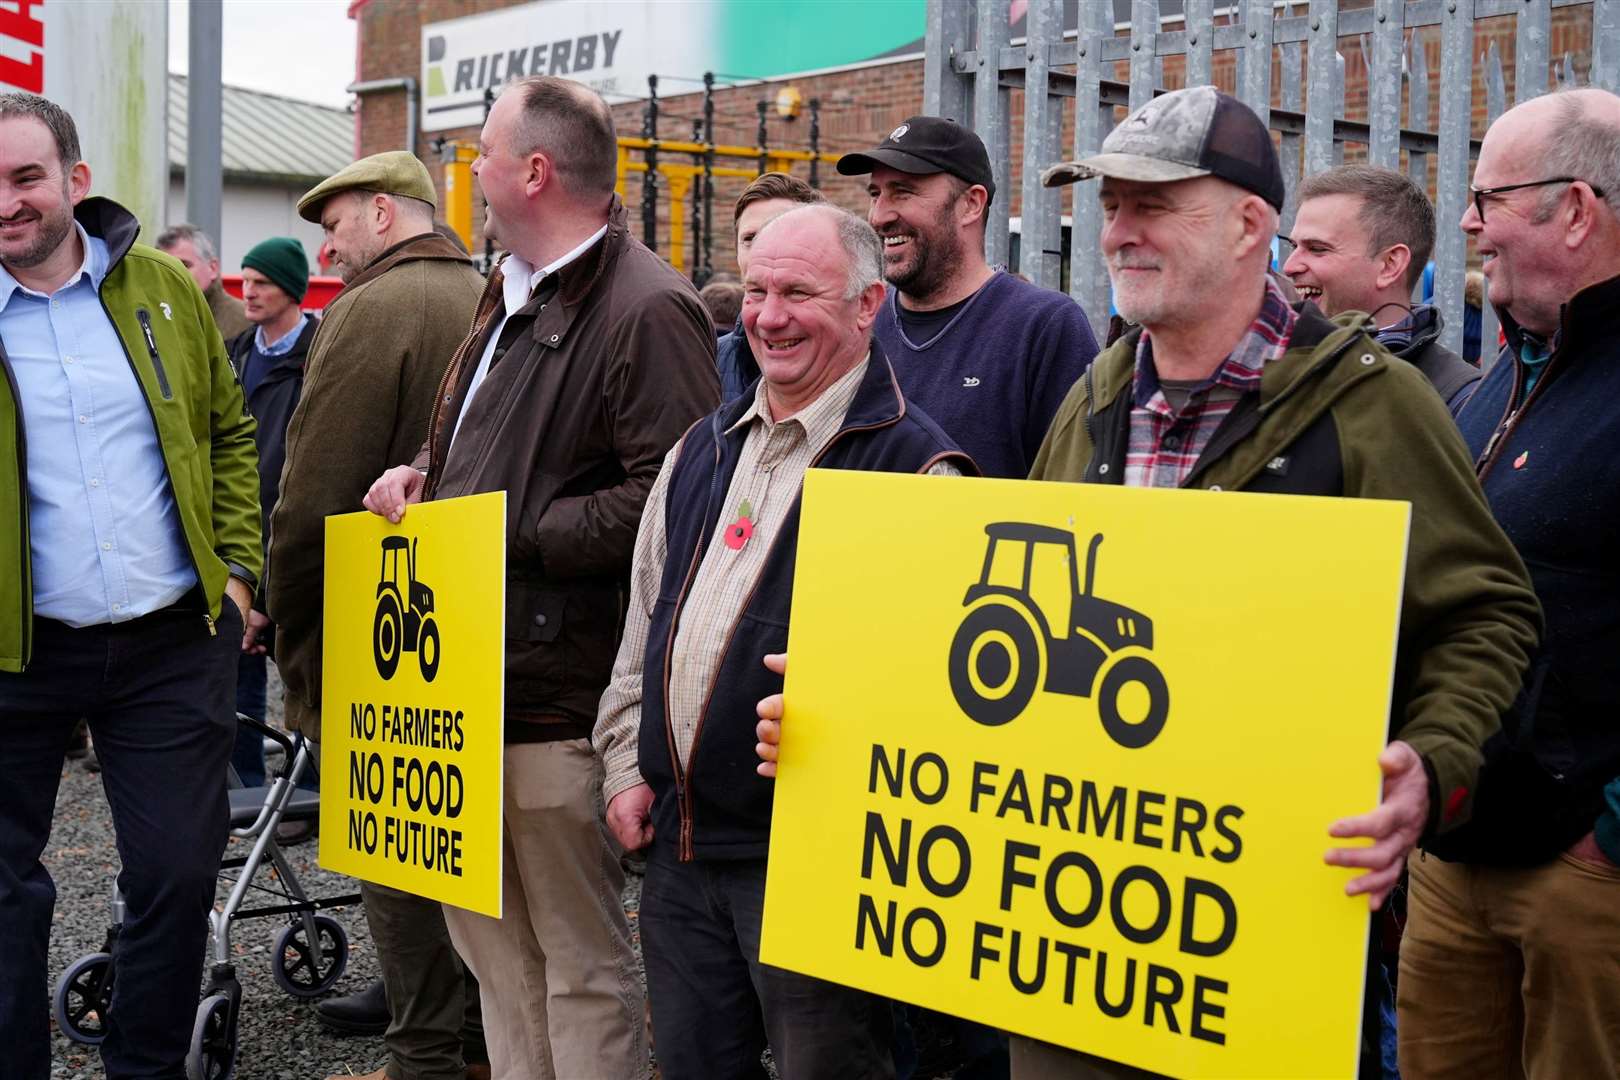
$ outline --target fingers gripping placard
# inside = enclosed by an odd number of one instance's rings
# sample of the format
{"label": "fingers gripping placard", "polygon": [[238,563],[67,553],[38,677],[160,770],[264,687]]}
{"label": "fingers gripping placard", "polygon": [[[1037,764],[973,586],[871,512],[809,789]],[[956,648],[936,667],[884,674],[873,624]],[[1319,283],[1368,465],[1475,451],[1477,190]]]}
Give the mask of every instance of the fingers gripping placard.
{"label": "fingers gripping placard", "polygon": [[321,863],[328,868],[498,917],[501,909],[505,494],[495,493],[413,506],[398,526],[367,512],[328,518],[323,642]]}
{"label": "fingers gripping placard", "polygon": [[1365,901],[1343,895],[1352,872],[1324,865],[1330,822],[1371,807],[1378,797],[1377,757],[1386,736],[1408,517],[1406,504],[812,471],[806,480],[761,960],[859,987],[1179,1077],[1353,1077],[1368,927]]}

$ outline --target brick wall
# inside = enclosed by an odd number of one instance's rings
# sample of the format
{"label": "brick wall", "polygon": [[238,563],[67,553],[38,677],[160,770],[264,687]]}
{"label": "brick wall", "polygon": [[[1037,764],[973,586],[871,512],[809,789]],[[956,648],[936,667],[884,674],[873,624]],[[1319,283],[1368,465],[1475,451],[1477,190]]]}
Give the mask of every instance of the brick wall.
{"label": "brick wall", "polygon": [[[757,102],[791,82],[807,103],[796,121],[784,121],[768,109],[767,146],[807,149],[810,98],[821,99],[821,149],[837,154],[872,146],[907,117],[921,110],[923,63],[913,60],[812,77],[796,77],[762,85],[716,89],[715,98],[716,143],[749,146],[758,145]],[[509,6],[526,0],[374,0],[358,9],[361,80],[420,75],[421,25]],[[365,95],[357,114],[361,155],[399,147],[405,127],[403,91]],[[1592,6],[1584,5],[1554,9],[1549,45],[1555,65],[1567,52],[1583,78],[1591,63]],[[748,180],[720,177],[715,181],[712,265],[716,271],[735,271],[731,207]],[[1476,58],[1494,41],[1503,59],[1508,103],[1515,97],[1515,19],[1502,17],[1483,20],[1476,26]],[[690,139],[702,108],[701,93],[661,97],[659,136],[670,139]],[[1357,40],[1343,37],[1338,48],[1345,57],[1346,117],[1364,121],[1367,116],[1367,72]],[[1010,90],[1011,174],[1005,197],[1013,215],[1020,212],[1022,93]],[[830,200],[857,211],[865,208],[864,178],[840,178],[829,164],[821,166],[819,182]],[[1440,27],[1428,27],[1410,33],[1422,36],[1429,77],[1429,131],[1439,126]],[[444,171],[428,143],[434,137],[476,142],[476,127],[424,135],[415,150],[428,164],[442,195]],[[612,105],[619,135],[640,135],[643,127],[643,102],[631,101]],[[1485,127],[1484,63],[1473,64],[1473,135],[1482,137]],[[1227,91],[1235,90],[1236,56],[1228,51],[1214,55],[1213,81]],[[637,236],[641,235],[642,177],[628,175],[623,190]],[[658,250],[669,255],[671,197],[667,188],[659,193]],[[1173,89],[1184,84],[1184,58],[1167,56],[1164,63],[1164,86]],[[1279,47],[1273,57],[1273,103],[1280,101],[1282,53]],[[1066,110],[1061,146],[1073,147],[1073,108]],[[474,195],[474,233],[481,236],[482,200]],[[690,200],[684,262],[692,268]],[[1119,63],[1112,77],[1128,82],[1128,64]],[[1364,148],[1349,146],[1346,160],[1364,159]],[[686,86],[666,81],[662,92]],[[799,164],[793,171],[807,177],[807,166]]]}

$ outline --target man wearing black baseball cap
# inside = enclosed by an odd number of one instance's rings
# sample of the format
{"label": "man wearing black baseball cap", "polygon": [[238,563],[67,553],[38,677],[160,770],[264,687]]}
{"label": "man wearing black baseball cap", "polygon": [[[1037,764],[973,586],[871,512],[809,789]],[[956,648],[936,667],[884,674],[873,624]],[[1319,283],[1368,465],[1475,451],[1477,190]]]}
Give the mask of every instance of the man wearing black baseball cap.
{"label": "man wearing black baseball cap", "polygon": [[894,291],[886,297],[873,330],[895,368],[905,395],[923,408],[973,458],[986,476],[1024,478],[1059,402],[1097,352],[1095,339],[1081,307],[1061,292],[1041,288],[989,266],[984,255],[985,217],[996,186],[985,146],[975,133],[948,119],[917,115],[898,126],[875,149],[843,156],[836,167],[845,175],[870,175],[868,220],[884,242],[885,276]]}
{"label": "man wearing black baseball cap", "polygon": [[[1395,738],[1376,761],[1383,778],[1381,804],[1370,813],[1322,824],[1324,847],[1366,837],[1370,845],[1327,849],[1327,863],[1362,870],[1345,888],[1379,906],[1394,885],[1415,842],[1456,827],[1469,816],[1484,744],[1515,696],[1539,631],[1539,610],[1523,564],[1491,516],[1447,408],[1420,371],[1382,349],[1357,311],[1329,320],[1312,305],[1290,306],[1266,271],[1284,190],[1271,136],[1254,112],[1210,86],[1169,93],[1139,108],[1106,138],[1098,155],[1045,170],[1049,186],[1099,177],[1104,223],[1100,239],[1120,313],[1137,327],[1104,352],[1062,405],[1031,472],[1031,479],[1400,500],[1413,506],[1390,725]],[[1013,1038],[1013,1078],[1142,1077],[1144,1072],[1024,1038]],[[1202,551],[1189,539],[1187,557],[1209,563],[1218,592],[1221,560],[1264,560],[1263,537],[1252,551]]]}

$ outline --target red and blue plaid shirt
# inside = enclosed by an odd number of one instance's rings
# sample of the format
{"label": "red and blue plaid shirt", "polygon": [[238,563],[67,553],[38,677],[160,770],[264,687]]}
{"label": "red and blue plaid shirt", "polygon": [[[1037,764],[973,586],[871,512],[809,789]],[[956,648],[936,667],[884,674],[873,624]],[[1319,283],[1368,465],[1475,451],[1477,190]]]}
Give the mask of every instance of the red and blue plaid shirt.
{"label": "red and blue plaid shirt", "polygon": [[1259,391],[1263,366],[1281,356],[1287,348],[1297,317],[1277,285],[1268,278],[1259,314],[1233,350],[1208,379],[1194,387],[1178,411],[1163,391],[1153,358],[1150,332],[1144,329],[1138,343],[1124,483],[1128,486],[1153,487],[1179,487],[1184,483],[1216,431],[1245,393]]}

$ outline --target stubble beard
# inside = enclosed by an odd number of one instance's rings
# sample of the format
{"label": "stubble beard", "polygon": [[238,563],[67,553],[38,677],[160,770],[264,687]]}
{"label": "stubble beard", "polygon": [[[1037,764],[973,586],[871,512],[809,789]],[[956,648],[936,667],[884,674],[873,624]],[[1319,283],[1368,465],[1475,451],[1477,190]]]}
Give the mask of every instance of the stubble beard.
{"label": "stubble beard", "polygon": [[16,255],[6,257],[3,261],[6,266],[21,269],[30,269],[43,263],[53,255],[66,239],[72,228],[73,221],[70,206],[64,205],[58,211],[39,215],[39,228],[34,241]]}

